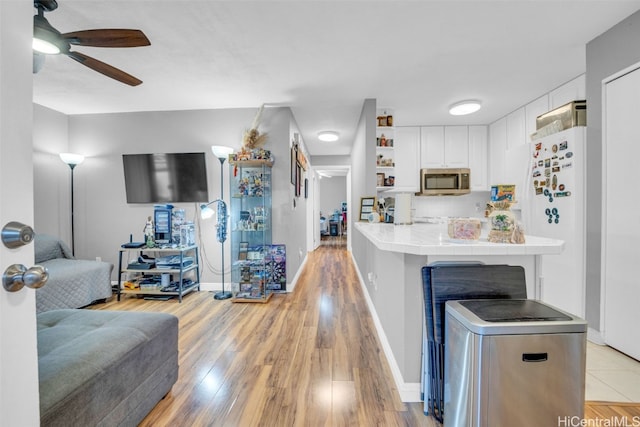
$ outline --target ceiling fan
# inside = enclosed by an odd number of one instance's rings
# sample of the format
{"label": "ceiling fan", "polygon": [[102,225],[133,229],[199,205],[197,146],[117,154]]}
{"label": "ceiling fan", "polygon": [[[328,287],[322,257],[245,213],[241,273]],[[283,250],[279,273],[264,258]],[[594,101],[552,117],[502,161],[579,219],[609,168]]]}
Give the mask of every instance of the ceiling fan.
{"label": "ceiling fan", "polygon": [[142,31],[129,29],[100,29],[84,30],[66,33],[61,33],[52,26],[44,16],[44,12],[50,12],[58,8],[57,0],[34,0],[34,6],[39,11],[34,17],[34,33],[33,38],[34,60],[34,73],[40,68],[36,64],[36,57],[42,54],[63,54],[88,67],[109,77],[131,86],[138,86],[142,81],[127,73],[110,65],[76,51],[71,51],[71,45],[115,48],[149,46],[150,42]]}

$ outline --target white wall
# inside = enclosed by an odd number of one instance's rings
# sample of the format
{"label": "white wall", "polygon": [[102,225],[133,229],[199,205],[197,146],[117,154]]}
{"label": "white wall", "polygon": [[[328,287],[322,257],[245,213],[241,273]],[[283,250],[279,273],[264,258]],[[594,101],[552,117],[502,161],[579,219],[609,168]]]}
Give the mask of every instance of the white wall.
{"label": "white wall", "polygon": [[415,217],[437,217],[441,216],[454,217],[472,217],[483,218],[486,205],[490,200],[490,191],[480,191],[458,196],[418,196],[414,197]]}
{"label": "white wall", "polygon": [[[38,119],[34,122],[33,139],[34,186],[36,202],[35,219],[35,229],[36,233],[55,235],[70,243],[70,169],[59,157],[59,153],[69,151],[68,116],[33,103],[34,116]],[[78,166],[78,172],[83,166]]]}
{"label": "white wall", "polygon": [[[85,154],[88,158],[74,170],[75,190],[75,213],[76,257],[92,259],[98,256],[117,266],[118,247],[133,234],[135,240],[141,239],[146,217],[153,213],[153,204],[126,204],[121,154],[128,153],[178,152],[206,152],[210,201],[220,195],[220,162],[211,154],[210,145],[226,145],[240,149],[242,133],[252,122],[258,109],[201,110],[83,115],[68,116],[68,144],[64,147],[64,118],[49,110],[35,106],[34,158],[40,166],[35,169],[35,187],[36,227],[49,233],[70,239],[66,225],[70,215],[68,169],[58,158],[59,149]],[[307,249],[304,233],[293,233],[289,230],[303,229],[306,225],[306,200],[302,196],[293,208],[293,188],[290,182],[290,144],[293,132],[299,131],[289,108],[267,108],[263,114],[260,130],[268,133],[269,138],[265,147],[273,152],[276,159],[272,172],[272,238],[274,243],[284,243],[287,247],[287,281],[291,280],[300,266]],[[203,267],[201,281],[205,283],[220,283],[220,244],[216,241],[214,224],[208,221],[200,224],[202,254],[211,262],[212,268]],[[199,221],[196,204],[175,204],[179,208],[185,208],[188,219]],[[228,162],[224,162],[225,195],[227,195],[229,181]],[[230,271],[229,257],[226,257],[226,272]],[[60,199],[57,207],[53,199]],[[115,270],[112,279],[117,279]]]}
{"label": "white wall", "polygon": [[[375,141],[376,109],[376,99],[365,99],[357,127],[351,154],[351,197],[348,201],[351,213],[348,217],[349,224],[348,229],[353,230],[353,222],[358,221],[359,209],[359,204],[362,197],[376,195]],[[366,274],[367,268],[366,260],[367,244],[367,239],[359,233],[350,233],[352,253],[361,273]]]}

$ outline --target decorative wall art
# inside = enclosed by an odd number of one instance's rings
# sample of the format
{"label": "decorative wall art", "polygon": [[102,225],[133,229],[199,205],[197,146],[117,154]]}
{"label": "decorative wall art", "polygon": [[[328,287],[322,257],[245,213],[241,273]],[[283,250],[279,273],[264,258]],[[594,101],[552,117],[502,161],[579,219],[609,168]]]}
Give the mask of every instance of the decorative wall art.
{"label": "decorative wall art", "polygon": [[291,147],[291,184],[295,186],[297,181],[297,155],[298,147],[296,143],[294,142]]}
{"label": "decorative wall art", "polygon": [[360,212],[359,221],[368,221],[370,214],[375,212],[376,200],[376,196],[371,196],[369,197],[362,197],[360,205]]}

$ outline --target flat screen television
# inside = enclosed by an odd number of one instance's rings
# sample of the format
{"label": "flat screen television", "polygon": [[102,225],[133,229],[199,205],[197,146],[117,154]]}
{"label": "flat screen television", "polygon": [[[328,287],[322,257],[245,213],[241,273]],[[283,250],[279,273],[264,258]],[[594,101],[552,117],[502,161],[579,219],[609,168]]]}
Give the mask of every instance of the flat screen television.
{"label": "flat screen television", "polygon": [[205,153],[155,153],[153,154],[123,154],[123,162],[127,203],[169,203],[192,202],[208,202],[208,190],[205,157]]}

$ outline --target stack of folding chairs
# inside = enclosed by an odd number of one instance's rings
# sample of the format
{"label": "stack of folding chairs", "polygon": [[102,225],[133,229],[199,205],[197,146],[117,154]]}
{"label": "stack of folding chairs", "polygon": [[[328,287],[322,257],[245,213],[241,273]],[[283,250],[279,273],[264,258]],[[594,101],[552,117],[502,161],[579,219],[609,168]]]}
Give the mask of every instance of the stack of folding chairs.
{"label": "stack of folding chairs", "polygon": [[476,263],[450,263],[442,264],[436,263],[422,268],[423,291],[425,314],[422,363],[423,370],[421,383],[425,414],[432,414],[438,421],[443,422],[445,394],[445,302],[451,300],[503,298],[527,299],[525,273],[521,266],[495,265],[487,265]]}

